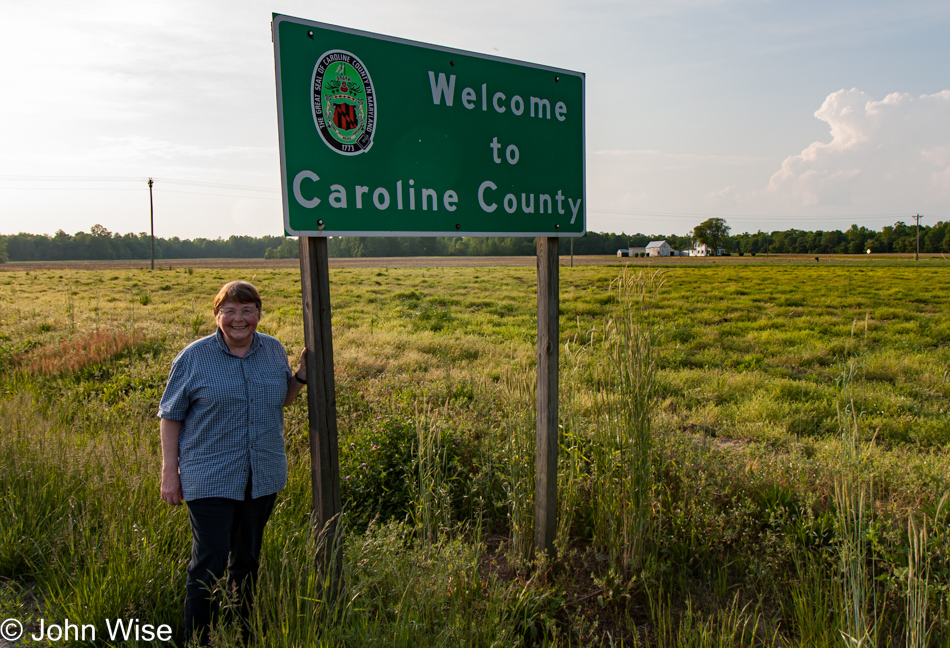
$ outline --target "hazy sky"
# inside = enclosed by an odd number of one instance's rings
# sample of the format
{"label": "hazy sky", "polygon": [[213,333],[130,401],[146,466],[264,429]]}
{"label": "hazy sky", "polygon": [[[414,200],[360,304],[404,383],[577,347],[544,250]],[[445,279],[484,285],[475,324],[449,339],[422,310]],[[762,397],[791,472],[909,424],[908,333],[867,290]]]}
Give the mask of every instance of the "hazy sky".
{"label": "hazy sky", "polygon": [[920,212],[926,225],[950,216],[950,2],[925,0],[840,2],[829,0],[521,1],[385,0],[337,1],[166,0],[150,3],[121,1],[3,0],[0,9],[0,233],[85,231],[98,222],[116,233],[149,230],[148,176],[155,177],[156,235],[187,238],[282,233],[273,49],[269,33],[272,12],[425,42],[586,72],[588,230],[683,234],[709,216],[725,217],[734,232],[782,229],[845,229],[853,222],[876,229]]}

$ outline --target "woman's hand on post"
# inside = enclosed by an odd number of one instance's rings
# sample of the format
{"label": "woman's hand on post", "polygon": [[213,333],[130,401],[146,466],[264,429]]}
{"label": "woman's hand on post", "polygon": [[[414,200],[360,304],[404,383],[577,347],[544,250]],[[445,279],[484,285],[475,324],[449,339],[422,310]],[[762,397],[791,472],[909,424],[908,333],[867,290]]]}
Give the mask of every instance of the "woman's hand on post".
{"label": "woman's hand on post", "polygon": [[307,380],[307,364],[306,362],[307,350],[305,347],[300,354],[300,359],[298,368],[295,373],[299,379],[300,378],[303,382]]}
{"label": "woman's hand on post", "polygon": [[286,407],[290,406],[304,388],[307,381],[307,366],[306,359],[307,351],[305,347],[300,354],[300,359],[298,367],[291,382],[288,386],[288,390],[282,407]]}

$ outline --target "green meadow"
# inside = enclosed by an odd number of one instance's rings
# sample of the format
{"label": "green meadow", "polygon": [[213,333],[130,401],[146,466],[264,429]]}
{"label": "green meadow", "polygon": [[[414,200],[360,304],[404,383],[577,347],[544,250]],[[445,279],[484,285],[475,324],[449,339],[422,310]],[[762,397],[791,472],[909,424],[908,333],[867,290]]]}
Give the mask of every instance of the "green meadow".
{"label": "green meadow", "polygon": [[[949,646],[950,640],[950,274],[945,260],[643,264],[561,267],[559,516],[556,559],[533,556],[535,268],[331,268],[343,526],[344,590],[333,597],[314,561],[306,407],[302,398],[284,413],[290,477],[266,532],[254,625],[259,646]],[[297,270],[206,268],[193,268],[0,271],[0,619],[15,618],[35,632],[40,621],[94,624],[104,635],[106,619],[133,618],[178,629],[190,541],[186,511],[160,502],[157,406],[172,359],[190,341],[213,332],[211,300],[223,282],[241,278],[257,284],[265,304],[259,331],[279,337],[293,359],[304,345]],[[237,646],[239,631],[225,621],[215,629],[215,646]]]}

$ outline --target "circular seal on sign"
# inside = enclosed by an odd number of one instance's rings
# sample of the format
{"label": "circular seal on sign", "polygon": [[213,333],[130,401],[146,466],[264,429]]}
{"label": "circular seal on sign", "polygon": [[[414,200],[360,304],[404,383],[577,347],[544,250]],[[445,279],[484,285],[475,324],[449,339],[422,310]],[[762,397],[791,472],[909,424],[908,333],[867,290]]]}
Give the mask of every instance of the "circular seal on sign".
{"label": "circular seal on sign", "polygon": [[321,55],[315,66],[312,79],[312,108],[315,125],[325,143],[333,150],[343,155],[355,155],[368,151],[373,142],[377,115],[375,94],[369,72],[357,56],[342,50],[330,50]]}

